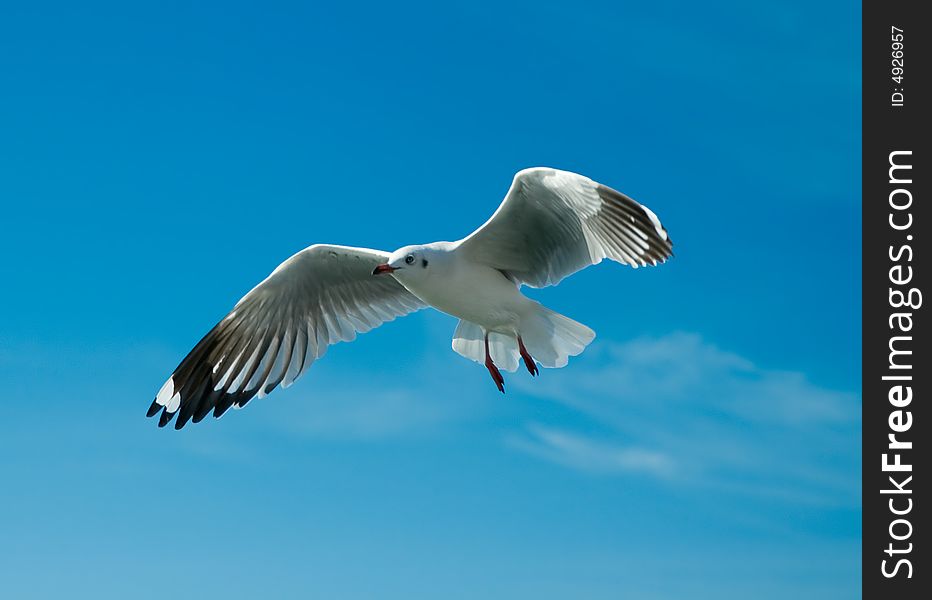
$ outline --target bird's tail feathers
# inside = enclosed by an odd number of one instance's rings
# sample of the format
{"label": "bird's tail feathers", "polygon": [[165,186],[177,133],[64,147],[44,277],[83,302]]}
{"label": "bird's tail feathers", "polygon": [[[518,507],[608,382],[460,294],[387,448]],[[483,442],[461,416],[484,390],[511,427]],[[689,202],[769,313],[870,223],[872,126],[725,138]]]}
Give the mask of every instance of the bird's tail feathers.
{"label": "bird's tail feathers", "polygon": [[[532,357],[545,368],[559,368],[566,365],[569,357],[579,355],[595,337],[595,332],[588,327],[538,304],[521,320],[518,333]],[[452,344],[453,350],[465,357],[481,364],[485,360],[484,331],[480,325],[461,319],[455,331]],[[512,372],[518,368],[520,356],[517,340],[513,335],[491,332],[489,336],[489,351],[494,362],[500,369]]]}
{"label": "bird's tail feathers", "polygon": [[520,334],[527,350],[536,361],[546,368],[561,368],[567,364],[569,356],[577,356],[595,339],[595,332],[587,326],[538,304],[533,312],[523,318],[520,325]]}
{"label": "bird's tail feathers", "polygon": [[[480,325],[466,320],[460,320],[454,334],[452,345],[454,351],[467,358],[482,364],[485,360],[484,331]],[[519,352],[515,337],[495,332],[490,332],[489,337],[489,350],[494,363],[502,370],[513,372],[518,368]]]}

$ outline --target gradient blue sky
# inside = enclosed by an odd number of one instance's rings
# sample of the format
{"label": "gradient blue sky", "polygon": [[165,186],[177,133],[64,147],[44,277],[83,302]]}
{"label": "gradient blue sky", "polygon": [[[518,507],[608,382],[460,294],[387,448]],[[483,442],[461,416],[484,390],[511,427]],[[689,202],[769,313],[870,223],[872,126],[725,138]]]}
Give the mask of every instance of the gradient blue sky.
{"label": "gradient blue sky", "polygon": [[[336,6],[305,3],[31,3],[0,8],[0,381],[5,392],[0,430],[0,595],[13,598],[684,598],[853,598],[860,593],[860,5],[847,2],[660,2],[646,3],[441,3]],[[634,196],[661,216],[676,244],[676,259],[659,269],[636,270],[606,263],[532,296],[597,330],[597,341],[564,370],[511,374],[503,397],[483,369],[449,350],[455,320],[426,310],[332,349],[297,385],[222,418],[174,432],[143,418],[154,394],[183,355],[240,297],[290,254],[316,241],[384,248],[464,236],[494,211],[516,170],[536,164],[578,171]]]}

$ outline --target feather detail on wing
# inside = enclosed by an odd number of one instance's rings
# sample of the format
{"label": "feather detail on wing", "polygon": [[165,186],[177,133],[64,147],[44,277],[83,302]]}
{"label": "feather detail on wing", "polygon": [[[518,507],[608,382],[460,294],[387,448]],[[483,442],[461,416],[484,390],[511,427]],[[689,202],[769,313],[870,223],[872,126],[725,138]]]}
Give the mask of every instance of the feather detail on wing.
{"label": "feather detail on wing", "polygon": [[518,172],[501,206],[485,224],[459,243],[459,249],[473,260],[495,267],[519,283],[535,287],[555,285],[567,276],[606,258],[635,267],[657,265],[672,256],[672,243],[656,215],[646,207],[623,194],[580,175],[549,168],[533,168]]}
{"label": "feather detail on wing", "polygon": [[261,283],[244,296],[227,316],[208,332],[180,364],[158,393],[147,414],[151,417],[160,412],[159,426],[165,426],[177,414],[175,428],[180,430],[190,419],[197,423],[212,411],[217,418],[231,407],[242,407],[255,396],[263,397],[278,386],[289,387],[317,359],[323,356],[330,344],[355,339],[356,335],[424,307],[424,303],[391,277],[372,276],[375,266],[386,261],[389,253],[372,250],[331,245],[314,245],[289,258]]}

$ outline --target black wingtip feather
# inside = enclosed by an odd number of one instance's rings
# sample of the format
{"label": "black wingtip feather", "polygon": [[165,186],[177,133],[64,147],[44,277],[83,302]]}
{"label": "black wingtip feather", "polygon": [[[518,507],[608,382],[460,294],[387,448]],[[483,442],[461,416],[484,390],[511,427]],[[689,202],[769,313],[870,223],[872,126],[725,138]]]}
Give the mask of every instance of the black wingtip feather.
{"label": "black wingtip feather", "polygon": [[233,393],[225,393],[221,399],[217,403],[214,408],[213,415],[216,418],[221,417],[229,408],[235,404],[239,394]]}
{"label": "black wingtip feather", "polygon": [[152,417],[163,407],[154,400],[150,406],[147,411],[146,415],[147,419]]}
{"label": "black wingtip feather", "polygon": [[178,416],[180,417],[175,421],[174,428],[175,430],[179,430],[183,428],[188,421],[188,418],[182,418],[182,416]]}
{"label": "black wingtip feather", "polygon": [[164,410],[159,418],[158,427],[162,428],[170,422],[175,413]]}

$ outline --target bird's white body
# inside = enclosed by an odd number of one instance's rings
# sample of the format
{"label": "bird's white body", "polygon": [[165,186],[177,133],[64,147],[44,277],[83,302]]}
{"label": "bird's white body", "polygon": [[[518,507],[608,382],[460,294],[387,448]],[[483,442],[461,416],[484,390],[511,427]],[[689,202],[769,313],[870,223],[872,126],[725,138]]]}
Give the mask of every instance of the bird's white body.
{"label": "bird's white body", "polygon": [[536,304],[521,293],[516,283],[494,268],[467,260],[457,250],[457,243],[438,242],[421,246],[409,246],[399,251],[402,257],[411,251],[429,262],[427,267],[421,267],[417,262],[410,267],[402,267],[391,273],[405,288],[429,305],[448,314],[480,325],[489,331],[515,334],[523,314],[527,314]]}
{"label": "bird's white body", "polygon": [[537,364],[555,369],[567,365],[568,357],[580,354],[596,335],[591,329],[551,310],[521,294],[520,286],[545,287],[605,258],[635,267],[663,263],[671,254],[672,245],[656,214],[628,197],[580,175],[548,168],[533,168],[518,172],[504,201],[484,225],[462,240],[404,247],[392,253],[333,245],[312,245],[286,260],[248,294],[197,344],[162,387],[150,407],[149,417],[161,411],[159,426],[165,426],[177,412],[176,429],[190,420],[197,422],[212,410],[216,418],[232,407],[241,407],[253,397],[262,397],[278,386],[288,387],[334,343],[354,340],[357,334],[424,307],[431,307],[459,318],[452,345],[457,353],[486,365],[500,392],[505,390],[499,367],[513,372],[522,359],[530,374],[537,375]]}

